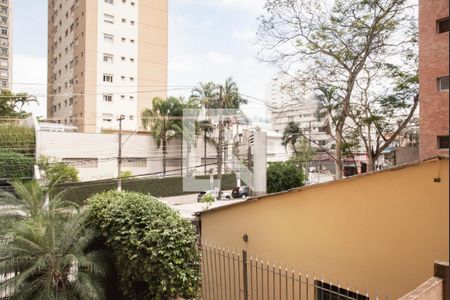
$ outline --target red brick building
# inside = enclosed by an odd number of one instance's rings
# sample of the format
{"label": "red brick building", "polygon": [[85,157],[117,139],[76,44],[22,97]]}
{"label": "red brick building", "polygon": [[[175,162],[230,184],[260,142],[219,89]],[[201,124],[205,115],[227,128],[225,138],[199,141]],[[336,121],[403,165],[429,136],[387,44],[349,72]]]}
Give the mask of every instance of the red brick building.
{"label": "red brick building", "polygon": [[422,159],[441,154],[448,154],[449,148],[449,0],[419,0],[419,72],[420,94],[420,158]]}

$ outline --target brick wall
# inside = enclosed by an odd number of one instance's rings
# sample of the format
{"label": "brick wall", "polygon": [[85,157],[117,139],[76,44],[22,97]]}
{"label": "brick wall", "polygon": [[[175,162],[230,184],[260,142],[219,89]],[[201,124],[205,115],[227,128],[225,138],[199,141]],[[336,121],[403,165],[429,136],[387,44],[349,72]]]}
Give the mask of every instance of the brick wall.
{"label": "brick wall", "polygon": [[420,92],[420,159],[423,159],[440,154],[448,154],[448,149],[444,150],[439,150],[437,146],[437,136],[445,135],[449,135],[449,91],[439,91],[437,87],[437,78],[449,75],[449,32],[438,34],[437,29],[437,20],[448,17],[449,15],[449,4],[448,0],[419,0],[419,70]]}

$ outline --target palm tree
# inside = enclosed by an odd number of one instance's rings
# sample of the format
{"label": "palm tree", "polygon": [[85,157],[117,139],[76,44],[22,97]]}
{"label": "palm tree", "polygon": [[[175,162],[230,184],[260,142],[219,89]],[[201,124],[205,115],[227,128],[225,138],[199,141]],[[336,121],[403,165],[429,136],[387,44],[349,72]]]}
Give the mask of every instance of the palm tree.
{"label": "palm tree", "polygon": [[208,120],[204,120],[199,122],[199,126],[203,132],[204,150],[204,160],[205,158],[204,165],[204,174],[207,175],[207,147],[208,135],[212,133],[214,128],[213,124]]}
{"label": "palm tree", "polygon": [[219,97],[217,86],[215,83],[211,82],[207,82],[203,83],[200,83],[200,87],[194,88],[190,97],[190,99],[197,101],[206,109],[211,108],[219,108],[217,107],[216,107],[218,103],[218,95]]}
{"label": "palm tree", "polygon": [[231,78],[233,77],[228,77],[225,81],[224,85],[222,85],[223,95],[223,106],[220,108],[231,109],[239,109],[241,104],[247,104],[247,100],[240,95],[239,89],[236,82]]}
{"label": "palm tree", "polygon": [[167,144],[173,138],[182,135],[182,126],[183,100],[175,97],[169,97],[168,99],[154,98],[153,101],[152,109],[146,109],[142,114],[142,120],[144,129],[149,129],[156,140],[158,149],[162,146],[163,158],[163,173],[165,176],[166,172]]}
{"label": "palm tree", "polygon": [[0,294],[9,294],[12,299],[101,299],[105,297],[100,280],[105,276],[105,269],[103,261],[103,256],[100,252],[86,251],[94,237],[94,231],[84,228],[84,216],[80,214],[61,215],[51,204],[49,210],[41,213],[39,220],[30,218],[16,224],[10,233],[6,243],[0,244],[0,269],[13,276],[0,283]]}
{"label": "palm tree", "polygon": [[282,141],[282,145],[284,146],[291,145],[293,149],[295,154],[299,153],[298,152],[295,145],[297,144],[297,142],[302,134],[301,128],[300,127],[298,123],[291,121],[290,120],[286,126],[283,132]]}

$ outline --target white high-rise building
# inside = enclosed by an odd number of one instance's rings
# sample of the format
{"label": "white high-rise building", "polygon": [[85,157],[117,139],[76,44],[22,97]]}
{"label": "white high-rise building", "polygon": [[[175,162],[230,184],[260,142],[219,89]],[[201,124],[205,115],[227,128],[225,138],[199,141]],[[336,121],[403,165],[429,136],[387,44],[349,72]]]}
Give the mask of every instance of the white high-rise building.
{"label": "white high-rise building", "polygon": [[12,73],[12,0],[0,0],[0,89],[11,89]]}
{"label": "white high-rise building", "polygon": [[317,113],[319,105],[317,98],[312,94],[303,93],[294,79],[288,75],[280,73],[275,76],[266,86],[266,101],[271,109],[272,128],[275,132],[282,133],[289,122],[294,122],[298,123],[300,127],[307,137],[313,141],[311,145],[313,147],[320,145],[326,147],[330,146],[330,138],[325,131],[322,121],[317,118]]}
{"label": "white high-rise building", "polygon": [[151,108],[153,97],[166,97],[167,89],[168,12],[168,0],[49,0],[48,11],[49,20],[48,37],[48,119],[58,123],[77,126],[79,131],[92,132],[99,132],[103,130],[117,130],[119,125],[118,119],[121,115],[125,117],[121,125],[124,130],[138,130],[142,128],[141,112],[147,108]]}

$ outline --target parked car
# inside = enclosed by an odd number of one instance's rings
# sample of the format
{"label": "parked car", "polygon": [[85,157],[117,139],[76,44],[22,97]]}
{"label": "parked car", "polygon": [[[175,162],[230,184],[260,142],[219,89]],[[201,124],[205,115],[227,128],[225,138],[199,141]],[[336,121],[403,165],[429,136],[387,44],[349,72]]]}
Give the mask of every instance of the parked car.
{"label": "parked car", "polygon": [[232,191],[232,197],[235,198],[245,198],[249,196],[250,192],[249,187],[247,186],[244,186],[240,187],[235,187]]}
{"label": "parked car", "polygon": [[[202,197],[206,194],[210,194],[217,198],[218,194],[218,190],[210,190],[206,191],[203,191],[198,194],[197,198],[197,202],[201,202]],[[231,199],[231,195],[229,193],[222,191],[222,195],[221,199],[227,199],[227,200]]]}

